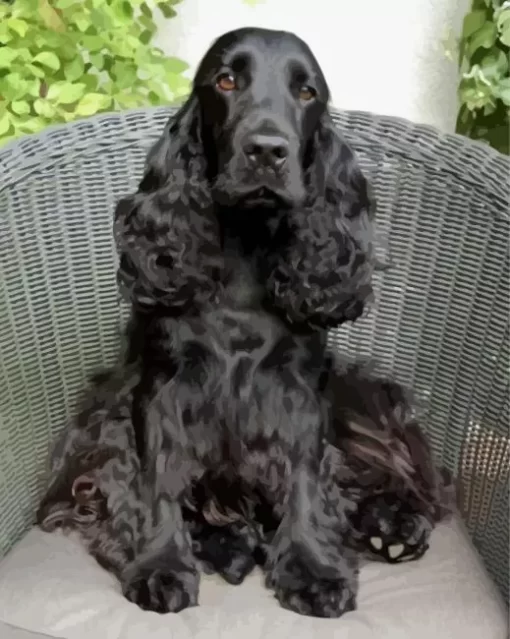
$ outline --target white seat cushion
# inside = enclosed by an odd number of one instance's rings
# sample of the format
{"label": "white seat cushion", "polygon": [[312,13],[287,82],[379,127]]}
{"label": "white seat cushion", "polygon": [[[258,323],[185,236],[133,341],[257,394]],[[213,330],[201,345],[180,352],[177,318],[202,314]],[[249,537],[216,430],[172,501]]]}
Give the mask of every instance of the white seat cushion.
{"label": "white seat cushion", "polygon": [[123,598],[115,578],[100,568],[74,539],[33,529],[0,564],[0,620],[18,627],[65,639],[240,639],[399,639],[508,639],[508,628],[506,611],[459,522],[454,520],[439,526],[432,535],[430,550],[422,560],[393,566],[368,562],[361,570],[358,610],[335,620],[306,618],[281,609],[269,590],[263,587],[261,573],[254,573],[240,586],[230,586],[214,576],[204,576],[201,583],[200,606],[175,614],[162,615],[143,611]]}

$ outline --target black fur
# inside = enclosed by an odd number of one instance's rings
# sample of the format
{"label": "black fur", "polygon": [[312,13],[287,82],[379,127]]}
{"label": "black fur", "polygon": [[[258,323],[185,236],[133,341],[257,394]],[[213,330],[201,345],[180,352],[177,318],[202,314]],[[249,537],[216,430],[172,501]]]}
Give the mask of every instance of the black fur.
{"label": "black fur", "polygon": [[267,547],[266,578],[282,605],[303,614],[333,617],[355,608],[357,556],[348,546],[350,500],[345,500],[323,462],[331,425],[321,384],[327,377],[326,330],[359,317],[371,296],[372,254],[371,210],[367,184],[351,151],[333,124],[327,109],[329,93],[323,74],[306,44],[292,34],[258,29],[244,29],[223,35],[206,54],[195,77],[191,96],[169,123],[148,158],[147,168],[137,193],[122,200],[116,210],[114,231],[120,258],[118,284],[133,308],[129,352],[129,382],[121,382],[100,419],[112,420],[122,400],[122,419],[131,419],[143,470],[136,509],[109,496],[112,503],[111,534],[126,541],[129,551],[116,569],[126,597],[147,609],[176,611],[198,602],[199,577],[189,531],[182,509],[194,485],[211,472],[257,493],[279,522]]}
{"label": "black fur", "polygon": [[[155,522],[164,529],[130,568],[124,584],[126,595],[136,601],[147,588],[154,601],[197,603],[198,583],[190,543],[177,532],[183,526],[180,504],[187,488],[207,471],[230,475],[261,493],[282,519],[269,550],[268,581],[283,604],[300,612],[334,617],[354,605],[356,563],[341,543],[346,520],[340,504],[329,504],[328,486],[322,486],[319,467],[328,421],[318,383],[324,370],[326,329],[357,318],[371,294],[371,229],[367,186],[351,151],[336,130],[327,111],[328,90],[321,71],[307,46],[293,35],[246,28],[221,37],[206,54],[196,74],[191,98],[170,122],[151,155],[138,194],[123,200],[117,207],[115,229],[120,258],[119,281],[135,310],[134,326],[143,325],[137,360],[142,376],[133,407],[140,454],[145,460],[156,504],[166,503],[173,521]],[[287,156],[276,166],[262,154],[250,157],[246,142],[276,139],[285,145]],[[311,86],[316,97],[304,103],[299,93],[301,85]],[[221,78],[228,73],[234,90],[221,89]],[[152,578],[156,561],[158,578]]]}

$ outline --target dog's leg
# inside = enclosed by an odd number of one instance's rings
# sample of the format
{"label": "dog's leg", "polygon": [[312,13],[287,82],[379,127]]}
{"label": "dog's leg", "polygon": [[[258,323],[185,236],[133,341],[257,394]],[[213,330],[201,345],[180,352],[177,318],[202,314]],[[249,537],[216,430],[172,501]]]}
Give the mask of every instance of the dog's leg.
{"label": "dog's leg", "polygon": [[170,456],[164,449],[156,457],[154,466],[150,465],[147,472],[147,480],[144,501],[151,506],[145,525],[144,533],[133,557],[120,576],[123,592],[127,599],[144,609],[162,613],[175,612],[198,604],[199,576],[192,550],[191,538],[183,518],[180,500],[185,486],[191,484],[192,480],[200,476],[200,471],[182,455],[182,464],[174,468],[168,464]]}
{"label": "dog's leg", "polygon": [[281,605],[298,613],[321,617],[337,617],[354,608],[357,585],[357,563],[355,553],[344,544],[350,527],[348,513],[356,505],[345,496],[331,479],[330,463],[324,457],[325,446],[324,435],[328,412],[313,384],[303,375],[299,374],[299,366],[293,362],[287,367],[280,366],[293,354],[288,352],[272,358],[277,364],[270,369],[267,365],[259,370],[253,380],[250,401],[243,407],[244,451],[238,471],[248,485],[256,485],[274,507],[275,516],[280,522],[270,541],[267,551],[267,585],[273,589]]}
{"label": "dog's leg", "polygon": [[126,567],[121,577],[123,591],[126,598],[144,609],[162,613],[179,611],[187,607],[198,604],[199,576],[191,549],[191,543],[182,518],[181,508],[177,501],[170,501],[160,496],[157,508],[157,521],[150,540],[145,545],[143,552],[130,564]]}
{"label": "dog's leg", "polygon": [[337,617],[354,609],[357,590],[357,555],[345,545],[345,541],[350,527],[346,516],[352,505],[349,501],[344,502],[339,492],[335,494],[326,487],[313,467],[303,464],[292,474],[291,487],[285,514],[270,549],[267,583],[273,589],[282,606],[302,614],[323,617]]}
{"label": "dog's leg", "polygon": [[315,392],[303,384],[299,387],[295,382],[294,390],[287,388],[280,391],[286,395],[280,405],[288,407],[288,412],[281,411],[273,416],[279,424],[279,447],[288,450],[287,460],[291,467],[287,478],[285,496],[280,512],[282,519],[269,548],[267,584],[273,588],[282,606],[299,613],[321,617],[337,617],[355,608],[358,566],[356,553],[346,545],[351,525],[348,515],[357,506],[331,479],[330,460],[325,454],[324,424],[327,417],[326,408],[318,401]]}
{"label": "dog's leg", "polygon": [[198,605],[199,576],[192,550],[191,537],[183,517],[181,505],[184,495],[201,476],[203,470],[196,442],[208,441],[204,434],[204,423],[209,415],[203,390],[196,387],[200,378],[201,359],[193,352],[188,359],[184,358],[178,372],[168,366],[152,374],[152,382],[144,385],[139,409],[146,435],[146,468],[144,472],[145,501],[151,508],[150,524],[145,531],[143,542],[131,564],[127,566],[121,578],[125,596],[143,608],[159,612],[176,612],[190,606]]}

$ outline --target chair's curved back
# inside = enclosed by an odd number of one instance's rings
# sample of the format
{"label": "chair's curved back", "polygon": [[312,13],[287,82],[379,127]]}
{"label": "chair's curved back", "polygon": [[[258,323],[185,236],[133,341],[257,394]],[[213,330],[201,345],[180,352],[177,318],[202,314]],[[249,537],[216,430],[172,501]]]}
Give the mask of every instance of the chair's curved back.
{"label": "chair's curved back", "polygon": [[[332,333],[331,340],[349,356],[375,358],[379,367],[416,391],[425,424],[438,458],[461,477],[462,503],[470,530],[488,566],[504,593],[508,593],[508,487],[510,443],[508,429],[508,312],[509,164],[506,158],[481,145],[392,118],[355,112],[335,114],[335,119],[354,148],[375,189],[378,206],[378,231],[393,268],[376,276],[377,303],[370,314],[351,327]],[[147,150],[159,136],[170,110],[159,108],[91,118],[12,143],[0,151],[0,552],[5,552],[32,521],[50,442],[66,422],[89,373],[115,360],[124,313],[118,298],[115,277],[116,260],[111,231],[112,214],[116,199],[137,187]]]}

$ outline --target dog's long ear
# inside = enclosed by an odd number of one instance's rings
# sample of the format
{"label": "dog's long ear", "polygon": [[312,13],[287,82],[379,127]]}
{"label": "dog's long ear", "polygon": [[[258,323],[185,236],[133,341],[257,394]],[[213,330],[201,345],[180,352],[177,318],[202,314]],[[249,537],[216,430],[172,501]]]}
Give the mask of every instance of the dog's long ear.
{"label": "dog's long ear", "polygon": [[117,276],[122,293],[138,310],[145,311],[158,306],[178,313],[207,299],[215,290],[216,271],[219,265],[219,241],[208,182],[206,178],[206,161],[201,136],[200,111],[197,99],[193,94],[176,115],[171,118],[158,141],[148,154],[145,173],[136,193],[121,200],[116,208],[114,230],[120,261]]}
{"label": "dog's long ear", "polygon": [[269,278],[269,288],[274,304],[285,312],[289,320],[325,329],[337,326],[348,320],[353,321],[362,314],[366,302],[372,298],[371,278],[374,266],[373,251],[373,203],[367,182],[351,149],[341,137],[330,116],[326,112],[316,133],[311,164],[307,172],[307,199],[304,206],[290,212],[288,217],[290,241]]}

